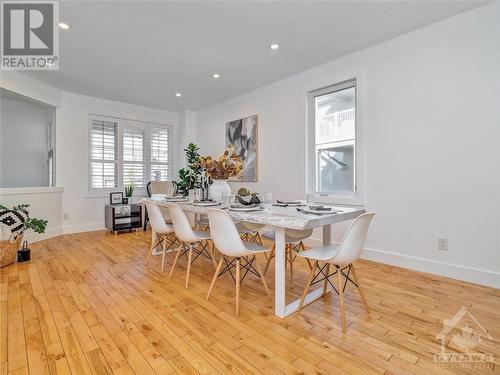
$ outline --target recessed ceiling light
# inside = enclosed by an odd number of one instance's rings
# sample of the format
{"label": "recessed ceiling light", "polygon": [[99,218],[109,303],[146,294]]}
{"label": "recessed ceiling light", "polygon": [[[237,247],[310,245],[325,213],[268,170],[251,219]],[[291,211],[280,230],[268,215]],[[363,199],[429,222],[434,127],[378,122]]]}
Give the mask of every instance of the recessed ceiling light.
{"label": "recessed ceiling light", "polygon": [[181,97],[182,95],[182,94],[178,92],[176,93],[175,94],[176,97]]}
{"label": "recessed ceiling light", "polygon": [[279,49],[279,44],[275,43],[274,43],[270,45],[270,49],[275,50]]}
{"label": "recessed ceiling light", "polygon": [[59,22],[58,25],[61,29],[66,30],[67,30],[71,27],[66,23],[62,22]]}
{"label": "recessed ceiling light", "polygon": [[215,79],[220,78],[220,74],[219,73],[215,73],[211,76]]}

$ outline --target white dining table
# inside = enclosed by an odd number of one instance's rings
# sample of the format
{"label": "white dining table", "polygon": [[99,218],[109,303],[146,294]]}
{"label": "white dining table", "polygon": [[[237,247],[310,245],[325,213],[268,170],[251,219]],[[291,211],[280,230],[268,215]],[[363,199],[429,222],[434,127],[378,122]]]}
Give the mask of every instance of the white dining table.
{"label": "white dining table", "polygon": [[[286,305],[286,271],[285,266],[286,256],[285,229],[297,229],[301,230],[322,227],[323,245],[331,245],[331,226],[333,224],[353,219],[365,212],[364,208],[359,206],[333,206],[337,213],[317,215],[299,212],[296,207],[289,206],[285,207],[273,206],[269,206],[259,211],[243,212],[227,210],[233,220],[265,225],[270,229],[275,231],[275,246],[276,250],[275,265],[275,315],[283,319],[299,309],[300,298]],[[187,202],[173,202],[180,206],[183,211],[194,214],[196,218],[206,213],[207,207],[194,205]],[[309,293],[305,298],[305,304],[309,303],[322,296],[322,287]],[[159,206],[165,206],[165,200],[161,197],[157,196],[152,197]],[[214,206],[210,208],[216,208],[219,206]]]}

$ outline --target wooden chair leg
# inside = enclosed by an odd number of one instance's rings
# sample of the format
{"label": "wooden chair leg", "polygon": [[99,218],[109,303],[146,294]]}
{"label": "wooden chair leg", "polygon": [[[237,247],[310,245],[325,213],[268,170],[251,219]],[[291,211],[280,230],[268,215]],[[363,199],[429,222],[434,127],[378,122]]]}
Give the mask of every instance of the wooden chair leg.
{"label": "wooden chair leg", "polygon": [[293,255],[292,245],[290,245],[289,250],[289,254],[290,272],[290,288],[293,289]]}
{"label": "wooden chair leg", "polygon": [[213,264],[215,269],[217,269],[218,264],[215,258],[215,245],[212,241],[212,245],[210,247],[210,243],[211,242],[207,241],[207,247],[208,247],[211,258]]}
{"label": "wooden chair leg", "polygon": [[255,268],[256,268],[258,272],[262,282],[267,295],[271,295],[270,294],[267,283],[261,268],[257,261],[256,256],[254,256],[255,261]]}
{"label": "wooden chair leg", "polygon": [[262,246],[262,240],[259,232],[256,232],[256,237],[258,242],[257,243]]}
{"label": "wooden chair leg", "polygon": [[220,270],[222,266],[224,258],[224,256],[222,256],[219,262],[217,267],[213,278],[208,291],[206,298],[206,300],[208,300],[214,286],[217,279],[219,275]]}
{"label": "wooden chair leg", "polygon": [[323,296],[327,293],[328,287],[328,278],[330,271],[330,263],[327,263],[326,268],[326,275],[325,279],[323,283]]}
{"label": "wooden chair leg", "polygon": [[240,260],[239,257],[236,261],[236,316],[239,316],[239,304],[240,284]]}
{"label": "wooden chair leg", "polygon": [[313,267],[312,267],[302,295],[301,298],[299,306],[299,311],[302,309],[304,304],[305,298],[307,294],[311,283],[314,277],[315,270],[318,263],[318,261],[316,261],[313,263]]}
{"label": "wooden chair leg", "polygon": [[147,254],[146,263],[144,264],[148,265],[148,263],[152,254],[154,247],[154,246],[156,239],[156,233],[153,231],[152,230],[151,237],[151,241],[148,256]]}
{"label": "wooden chair leg", "polygon": [[264,270],[264,274],[265,276],[267,272],[269,267],[272,260],[275,255],[275,246],[274,244],[271,253],[268,257]]}
{"label": "wooden chair leg", "polygon": [[341,273],[339,268],[337,268],[337,280],[339,297],[340,311],[341,320],[342,328],[342,332],[346,334],[346,328],[345,311],[344,300],[344,296]]}
{"label": "wooden chair leg", "polygon": [[165,260],[166,252],[167,236],[165,235],[163,236],[162,253],[162,259],[161,272],[165,272],[164,271]]}
{"label": "wooden chair leg", "polygon": [[363,303],[368,313],[370,313],[370,308],[369,308],[367,300],[363,290],[361,286],[359,278],[358,278],[353,264],[351,264],[351,269],[355,283],[357,284],[357,288]]}
{"label": "wooden chair leg", "polygon": [[310,259],[306,258],[308,265],[309,269],[312,269],[313,266],[312,265]]}
{"label": "wooden chair leg", "polygon": [[183,250],[183,248],[182,243],[181,245],[177,251],[176,255],[173,262],[169,275],[169,279],[171,279],[172,275],[174,270],[179,256]]}
{"label": "wooden chair leg", "polygon": [[289,256],[288,257],[289,251],[289,244],[285,244],[285,277],[288,270]]}
{"label": "wooden chair leg", "polygon": [[193,244],[190,244],[190,247],[188,255],[188,262],[187,266],[186,277],[185,288],[187,289],[189,284],[189,280],[191,267],[192,258],[193,248]]}

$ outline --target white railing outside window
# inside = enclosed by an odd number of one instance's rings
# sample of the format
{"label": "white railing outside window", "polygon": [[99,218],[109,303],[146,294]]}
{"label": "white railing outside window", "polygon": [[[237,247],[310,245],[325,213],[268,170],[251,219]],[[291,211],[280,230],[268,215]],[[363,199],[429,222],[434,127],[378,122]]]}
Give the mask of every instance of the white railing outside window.
{"label": "white railing outside window", "polygon": [[336,140],[355,139],[355,108],[351,108],[346,110],[325,115],[318,119],[319,123],[317,127],[320,131],[318,135],[319,139],[319,143],[328,142],[334,139]]}

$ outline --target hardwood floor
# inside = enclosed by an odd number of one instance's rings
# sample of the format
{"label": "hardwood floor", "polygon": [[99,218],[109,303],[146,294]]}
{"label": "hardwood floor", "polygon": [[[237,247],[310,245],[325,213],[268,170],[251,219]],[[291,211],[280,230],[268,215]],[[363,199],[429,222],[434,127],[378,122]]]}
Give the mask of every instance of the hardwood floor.
{"label": "hardwood floor", "polygon": [[[210,260],[200,258],[193,264],[189,289],[184,289],[186,260],[181,258],[170,282],[167,275],[174,256],[167,256],[168,264],[164,273],[159,272],[161,257],[154,257],[147,268],[144,263],[150,234],[142,232],[114,236],[104,231],[63,236],[34,244],[31,262],[16,264],[0,270],[0,374],[105,374],[207,374],[228,373],[251,374],[500,374],[500,290],[479,286],[366,261],[359,261],[358,270],[372,313],[367,315],[357,292],[348,285],[345,296],[347,335],[341,333],[337,294],[331,294],[285,319],[274,318],[272,299],[266,296],[259,278],[246,276],[241,288],[239,318],[234,317],[234,285],[228,274],[218,280],[208,302],[205,298],[214,270]],[[492,337],[483,336],[473,351],[494,354],[496,364],[490,366],[436,367],[433,354],[441,351],[440,342],[435,337],[443,327],[443,319],[451,319],[463,306],[467,307]],[[289,297],[299,298],[309,269],[299,260],[295,265],[295,286]],[[446,352],[461,352],[456,334],[461,332],[454,328],[446,338]],[[266,277],[271,288],[274,274],[272,267]]]}

